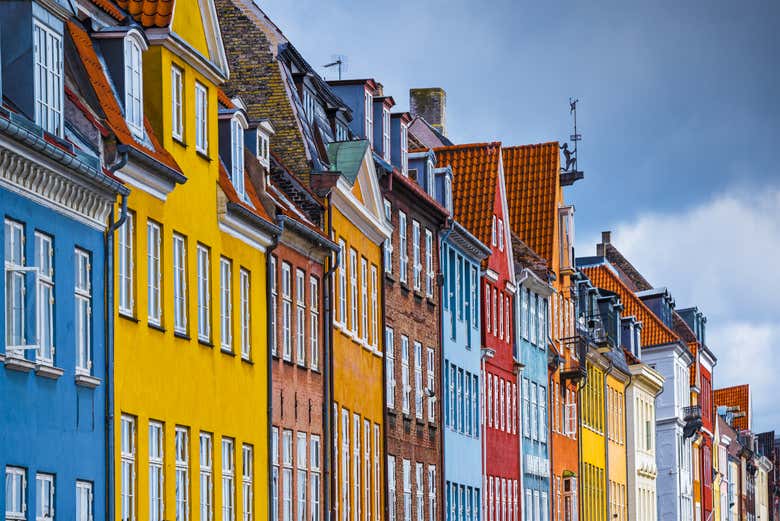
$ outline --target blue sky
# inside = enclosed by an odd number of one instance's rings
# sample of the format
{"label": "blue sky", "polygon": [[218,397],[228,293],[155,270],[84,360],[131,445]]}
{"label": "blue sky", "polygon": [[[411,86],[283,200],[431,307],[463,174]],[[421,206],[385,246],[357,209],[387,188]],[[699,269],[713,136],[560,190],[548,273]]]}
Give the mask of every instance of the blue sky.
{"label": "blue sky", "polygon": [[[719,357],[715,386],[747,382],[753,386],[755,430],[780,429],[780,416],[772,402],[773,381],[780,364],[774,345],[780,337],[780,285],[771,271],[780,252],[780,176],[777,146],[780,129],[780,1],[561,2],[472,1],[454,0],[371,2],[352,0],[256,0],[316,69],[341,53],[349,58],[345,77],[374,77],[404,110],[408,107],[408,88],[440,86],[448,92],[448,133],[455,142],[498,140],[510,145],[565,139],[570,133],[569,96],[580,98],[580,166],[587,176],[566,194],[577,206],[578,254],[589,255],[600,230],[613,229],[613,241],[656,285],[670,287],[680,307],[698,305],[709,317],[709,344]],[[766,361],[754,368],[757,356]],[[319,68],[330,80],[335,76]]]}

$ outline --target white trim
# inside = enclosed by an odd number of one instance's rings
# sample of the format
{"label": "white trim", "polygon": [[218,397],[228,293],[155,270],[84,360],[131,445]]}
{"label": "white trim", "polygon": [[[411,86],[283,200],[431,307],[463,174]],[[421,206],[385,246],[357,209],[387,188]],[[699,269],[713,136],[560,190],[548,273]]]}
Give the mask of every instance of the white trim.
{"label": "white trim", "polygon": [[495,283],[497,283],[499,279],[499,274],[495,271],[491,269],[488,268],[485,273],[486,278],[487,278]]}
{"label": "white trim", "polygon": [[115,173],[118,178],[128,184],[144,191],[150,195],[164,202],[166,201],[168,194],[175,188],[175,183],[162,178],[151,173],[149,169],[137,164],[131,160],[120,170]]}
{"label": "white trim", "polygon": [[218,227],[220,231],[232,236],[263,253],[265,253],[267,249],[272,243],[271,236],[258,231],[254,228],[245,224],[240,220],[223,213],[219,219]]}
{"label": "white trim", "polygon": [[[151,28],[144,31],[151,45],[160,45],[179,58],[183,60],[197,72],[210,82],[217,85],[224,83],[227,79],[228,69],[227,63],[225,61],[224,71],[219,69],[218,65],[213,63],[198,51],[189,45],[187,41],[169,28]],[[220,36],[220,48],[221,46],[221,34]]]}

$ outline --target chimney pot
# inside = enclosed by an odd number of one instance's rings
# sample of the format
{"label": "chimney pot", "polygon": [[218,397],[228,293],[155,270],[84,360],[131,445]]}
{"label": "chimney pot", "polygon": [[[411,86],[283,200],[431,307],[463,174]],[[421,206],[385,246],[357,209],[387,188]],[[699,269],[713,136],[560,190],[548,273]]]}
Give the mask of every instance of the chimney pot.
{"label": "chimney pot", "polygon": [[410,89],[410,111],[413,117],[420,116],[426,120],[429,124],[443,135],[447,136],[446,127],[446,93],[444,89],[439,87],[434,87],[430,88],[414,88]]}

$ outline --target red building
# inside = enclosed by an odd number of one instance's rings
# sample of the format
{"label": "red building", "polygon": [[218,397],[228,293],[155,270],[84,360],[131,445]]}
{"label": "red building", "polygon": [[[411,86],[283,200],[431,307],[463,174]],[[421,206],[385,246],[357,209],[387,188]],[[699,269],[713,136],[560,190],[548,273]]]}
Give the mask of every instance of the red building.
{"label": "red building", "polygon": [[520,519],[520,435],[519,431],[518,368],[514,354],[513,317],[515,286],[501,143],[484,143],[450,146],[435,149],[438,166],[451,166],[453,174],[454,217],[480,241],[491,247],[491,254],[483,263],[483,275],[480,282],[482,304],[483,406],[483,511],[485,521],[503,520],[514,521]]}

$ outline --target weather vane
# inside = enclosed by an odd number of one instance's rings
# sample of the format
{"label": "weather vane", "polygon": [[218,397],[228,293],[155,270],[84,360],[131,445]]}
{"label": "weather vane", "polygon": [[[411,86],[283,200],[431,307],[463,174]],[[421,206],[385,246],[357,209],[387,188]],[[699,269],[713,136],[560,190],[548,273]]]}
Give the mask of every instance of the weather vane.
{"label": "weather vane", "polygon": [[573,144],[573,150],[569,148],[569,143],[565,143],[560,147],[565,159],[565,166],[561,166],[561,172],[566,175],[561,177],[566,184],[571,184],[577,180],[584,178],[583,172],[578,169],[577,161],[578,143],[582,139],[577,129],[577,105],[580,99],[569,98],[570,113],[573,117],[573,134],[570,135],[570,140]]}

